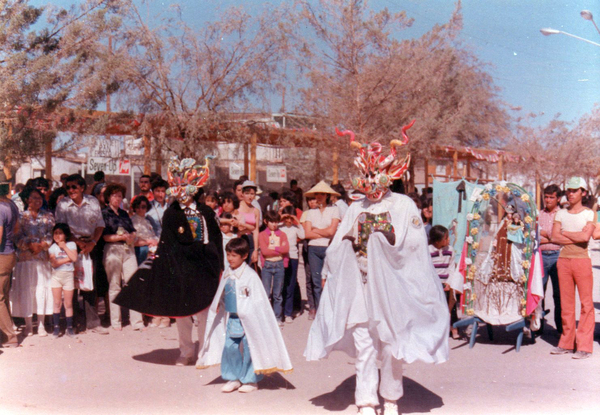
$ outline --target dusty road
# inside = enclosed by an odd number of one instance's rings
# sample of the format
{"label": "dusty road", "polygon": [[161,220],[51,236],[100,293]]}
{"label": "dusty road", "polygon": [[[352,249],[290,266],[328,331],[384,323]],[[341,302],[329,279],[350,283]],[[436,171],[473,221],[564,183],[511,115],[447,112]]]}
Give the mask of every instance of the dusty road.
{"label": "dusty road", "polygon": [[[107,336],[86,333],[75,340],[64,337],[54,341],[49,338],[28,337],[18,349],[0,349],[0,414],[257,414],[293,414],[356,413],[353,396],[355,383],[353,359],[340,352],[321,362],[306,362],[302,356],[310,324],[305,313],[282,330],[294,367],[292,375],[273,375],[260,383],[260,390],[250,394],[220,393],[221,381],[218,367],[200,371],[191,366],[177,368],[174,364],[178,354],[177,332],[175,327],[135,332],[128,327],[119,333],[113,331]],[[485,329],[480,328],[476,346],[470,350],[466,340],[450,340],[450,361],[441,365],[405,364],[404,396],[399,402],[401,413],[464,414],[597,414],[600,407],[600,347],[596,338],[594,355],[590,359],[579,361],[567,356],[553,356],[548,353],[558,342],[551,317],[548,330],[535,344],[525,341],[519,353],[514,350],[516,333],[505,333],[501,327],[495,328],[495,341],[489,342]],[[594,270],[596,309],[600,308],[600,266]],[[594,264],[600,264],[600,251],[594,250]],[[551,292],[547,292],[548,307],[552,308]],[[600,333],[600,323],[596,323],[596,333]]]}

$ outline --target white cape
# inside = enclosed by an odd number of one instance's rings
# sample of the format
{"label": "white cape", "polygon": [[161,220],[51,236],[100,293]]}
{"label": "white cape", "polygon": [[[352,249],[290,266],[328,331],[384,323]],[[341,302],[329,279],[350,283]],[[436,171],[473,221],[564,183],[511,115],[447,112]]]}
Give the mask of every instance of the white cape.
{"label": "white cape", "polygon": [[[428,250],[427,239],[418,209],[412,200],[406,196],[388,192],[380,202],[372,203],[366,199],[352,203],[327,251],[323,272],[327,274],[327,281],[322,294],[316,318],[310,330],[307,346],[304,354],[309,361],[324,358],[333,350],[342,350],[354,357],[355,350],[350,329],[356,324],[368,322],[370,330],[375,333],[380,341],[391,345],[393,356],[409,363],[418,360],[430,363],[441,363],[448,359],[449,314],[446,299]],[[395,245],[391,246],[381,232],[371,234],[367,248],[368,254],[367,283],[363,285],[355,254],[350,241],[341,239],[352,229],[354,223],[362,212],[377,214],[389,211],[396,238]]]}
{"label": "white cape", "polygon": [[[245,268],[236,284],[237,313],[240,319],[246,335],[255,373],[264,374],[280,371],[287,373],[293,370],[281,332],[261,281],[256,272],[243,263]],[[226,281],[231,277],[227,276],[221,279],[217,292],[210,307],[207,320],[204,343],[196,366],[202,368],[220,364],[226,337],[226,325],[229,314],[221,303],[222,296]]]}

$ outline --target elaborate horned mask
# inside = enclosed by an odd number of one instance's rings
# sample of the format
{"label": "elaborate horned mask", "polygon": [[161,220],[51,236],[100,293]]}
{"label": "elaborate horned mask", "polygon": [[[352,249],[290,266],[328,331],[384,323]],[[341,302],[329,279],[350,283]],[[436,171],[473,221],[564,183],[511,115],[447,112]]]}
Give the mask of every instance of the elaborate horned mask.
{"label": "elaborate horned mask", "polygon": [[386,156],[382,154],[382,145],[377,142],[365,145],[355,141],[355,134],[351,131],[347,130],[340,132],[336,127],[336,132],[339,136],[350,135],[351,146],[357,150],[357,156],[354,162],[355,166],[359,169],[360,175],[350,178],[353,188],[365,194],[369,200],[375,202],[380,200],[387,192],[393,181],[399,179],[408,168],[410,161],[410,153],[402,160],[396,159],[396,148],[408,144],[408,138],[406,131],[414,125],[415,119],[409,124],[401,128],[402,132],[403,140],[392,140],[390,144],[391,149],[390,154]]}
{"label": "elaborate horned mask", "polygon": [[169,187],[166,192],[167,195],[175,197],[178,201],[183,203],[187,202],[189,198],[196,194],[199,188],[203,187],[209,179],[209,160],[215,156],[206,156],[204,165],[200,165],[196,164],[196,160],[191,158],[186,158],[180,161],[178,157],[174,157],[169,163],[167,175],[168,179]]}

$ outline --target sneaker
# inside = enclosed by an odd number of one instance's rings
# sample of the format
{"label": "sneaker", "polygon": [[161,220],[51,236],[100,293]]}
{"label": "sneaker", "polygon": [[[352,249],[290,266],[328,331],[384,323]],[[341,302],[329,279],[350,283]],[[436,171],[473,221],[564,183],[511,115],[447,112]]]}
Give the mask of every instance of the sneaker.
{"label": "sneaker", "polygon": [[364,406],[360,408],[359,409],[358,414],[363,415],[376,415],[376,412],[374,408],[370,406]]}
{"label": "sneaker", "polygon": [[175,365],[178,366],[188,366],[193,364],[193,358],[189,357],[181,356],[176,360]]}
{"label": "sneaker", "polygon": [[53,332],[52,339],[55,339],[59,338],[60,334],[60,328],[59,326],[55,326]]}
{"label": "sneaker", "polygon": [[165,320],[161,322],[158,326],[158,328],[169,328],[171,325],[170,321],[167,321]]}
{"label": "sneaker", "polygon": [[576,351],[572,357],[574,359],[586,359],[590,357],[591,357],[592,353],[583,351]]}
{"label": "sneaker", "polygon": [[293,322],[294,319],[290,316],[286,316],[285,319],[285,323],[289,323],[288,324]]}
{"label": "sneaker", "polygon": [[40,324],[38,327],[38,336],[43,337],[49,336],[43,324]]}
{"label": "sneaker", "polygon": [[233,380],[235,381],[229,381],[225,384],[222,386],[221,391],[224,393],[229,393],[234,391],[238,389],[242,386],[241,382],[237,380]]}
{"label": "sneaker", "polygon": [[122,326],[111,326],[113,330],[118,331],[122,331]]}
{"label": "sneaker", "polygon": [[309,311],[308,320],[314,320],[316,315],[316,310],[312,309],[310,310]]}
{"label": "sneaker", "polygon": [[285,324],[284,321],[278,321],[278,326],[279,324],[280,329],[283,329]]}
{"label": "sneaker", "polygon": [[240,387],[239,388],[239,392],[244,393],[250,393],[256,391],[258,388],[256,383],[248,383],[250,384],[245,384]]}
{"label": "sneaker", "polygon": [[550,354],[555,355],[559,355],[573,353],[573,350],[565,349],[557,346],[550,351]]}
{"label": "sneaker", "polygon": [[101,326],[98,326],[89,330],[93,333],[94,333],[102,335],[105,335],[109,334],[109,330]]}
{"label": "sneaker", "polygon": [[384,408],[383,415],[398,415],[398,407],[396,403],[392,402],[385,402],[384,404]]}
{"label": "sneaker", "polygon": [[67,336],[71,338],[76,338],[76,335],[73,329],[74,328],[67,328],[66,333]]}

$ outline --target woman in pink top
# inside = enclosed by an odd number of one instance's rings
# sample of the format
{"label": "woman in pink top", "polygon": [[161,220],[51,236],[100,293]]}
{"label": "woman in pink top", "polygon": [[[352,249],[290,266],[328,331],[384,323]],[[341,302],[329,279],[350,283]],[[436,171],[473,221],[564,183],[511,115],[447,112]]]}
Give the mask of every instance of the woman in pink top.
{"label": "woman in pink top", "polygon": [[242,198],[238,210],[242,220],[237,221],[234,225],[238,228],[238,236],[247,238],[250,245],[249,264],[256,263],[258,260],[258,242],[259,234],[260,212],[252,204],[255,197],[257,188],[256,184],[252,181],[247,180],[242,185]]}

